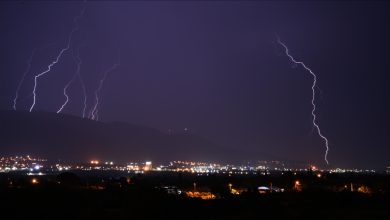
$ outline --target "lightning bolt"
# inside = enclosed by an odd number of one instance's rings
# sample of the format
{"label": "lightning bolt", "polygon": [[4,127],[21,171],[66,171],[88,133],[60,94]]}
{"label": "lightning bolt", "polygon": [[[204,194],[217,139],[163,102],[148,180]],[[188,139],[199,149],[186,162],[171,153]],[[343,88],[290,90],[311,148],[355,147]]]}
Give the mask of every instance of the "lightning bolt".
{"label": "lightning bolt", "polygon": [[72,83],[75,79],[75,77],[72,77],[72,78],[66,85],[63,90],[63,93],[66,99],[65,101],[56,113],[57,113],[57,114],[62,112],[62,111],[69,101],[69,97],[67,93],[67,90],[68,88]]}
{"label": "lightning bolt", "polygon": [[31,106],[29,111],[32,112],[36,103],[36,101],[37,93],[36,95],[37,85],[38,79],[51,71],[51,69],[54,65],[58,63],[63,54],[68,50],[69,50],[74,32],[76,32],[79,28],[78,23],[78,19],[79,19],[84,15],[85,7],[81,10],[80,14],[75,17],[74,17],[73,21],[75,24],[74,28],[71,31],[68,37],[66,47],[62,48],[58,55],[57,55],[56,59],[49,64],[46,70],[38,74],[34,77],[33,97],[33,102]]}
{"label": "lightning bolt", "polygon": [[[81,82],[83,82],[81,77],[80,70],[82,62],[80,58],[80,48],[82,47],[78,47],[76,51],[76,55],[73,54],[76,64],[77,65],[75,73],[68,83],[65,86],[63,90],[63,93],[65,97],[65,101],[62,105],[57,112],[57,114],[62,112],[62,111],[69,101],[69,95],[67,94],[67,90],[68,88],[75,80],[77,78],[81,79]],[[86,93],[84,84],[83,83],[81,84],[84,92],[84,105],[86,102]],[[83,109],[83,116],[84,118],[84,113],[85,111]]]}
{"label": "lightning bolt", "polygon": [[311,98],[312,109],[311,113],[313,118],[312,122],[314,127],[316,128],[317,132],[320,137],[325,143],[326,150],[325,153],[324,159],[327,164],[329,164],[327,157],[328,156],[329,148],[329,144],[328,140],[322,133],[319,125],[317,124],[316,107],[315,103],[316,93],[315,91],[318,78],[316,74],[308,67],[301,61],[297,61],[289,52],[289,50],[285,43],[283,43],[280,39],[278,35],[276,35],[277,42],[283,47],[286,55],[290,60],[292,62],[297,65],[300,65],[307,71],[312,75],[313,79],[312,88],[311,86],[312,92],[312,100]]}
{"label": "lightning bolt", "polygon": [[99,99],[99,95],[105,81],[109,74],[114,70],[120,65],[120,58],[119,58],[117,63],[115,63],[108,69],[104,72],[102,77],[99,82],[99,84],[94,94],[95,94],[95,101],[94,106],[92,109],[90,118],[93,120],[98,120],[98,113]]}
{"label": "lightning bolt", "polygon": [[84,105],[82,113],[82,117],[85,118],[86,114],[87,104],[87,93],[84,81],[81,75],[82,74],[78,74],[78,76],[80,83],[82,87],[83,93],[83,103]]}
{"label": "lightning bolt", "polygon": [[95,113],[95,120],[98,121],[99,121],[99,109],[97,109]]}
{"label": "lightning bolt", "polygon": [[13,100],[13,109],[16,110],[17,110],[16,106],[18,98],[19,98],[19,92],[27,74],[28,74],[31,68],[33,58],[36,52],[37,48],[34,48],[28,60],[27,61],[27,66],[24,72],[23,73],[22,77],[17,86],[16,93],[15,91],[15,96]]}

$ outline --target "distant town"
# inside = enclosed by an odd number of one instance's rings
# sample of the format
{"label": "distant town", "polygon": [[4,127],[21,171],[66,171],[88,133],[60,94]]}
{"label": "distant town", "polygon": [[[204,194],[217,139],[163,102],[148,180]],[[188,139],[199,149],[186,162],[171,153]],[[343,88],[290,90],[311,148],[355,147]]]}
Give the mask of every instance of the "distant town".
{"label": "distant town", "polygon": [[[233,165],[188,161],[173,161],[165,165],[154,165],[152,161],[138,162],[130,162],[126,164],[117,164],[113,161],[92,160],[77,164],[64,162],[60,163],[51,163],[46,159],[28,156],[9,156],[0,158],[0,173],[15,174],[7,179],[9,187],[32,185],[38,185],[42,182],[53,182],[61,184],[58,180],[64,172],[77,176],[94,176],[93,180],[86,178],[75,181],[79,187],[86,187],[94,189],[104,189],[113,185],[121,187],[125,184],[132,184],[139,183],[139,178],[155,178],[159,176],[170,179],[177,174],[191,180],[184,184],[174,178],[173,184],[165,184],[161,182],[152,184],[155,189],[161,190],[169,194],[184,195],[194,198],[207,199],[215,199],[222,196],[212,191],[209,185],[212,185],[206,177],[230,178],[225,184],[230,194],[237,195],[255,190],[260,194],[269,193],[298,192],[313,188],[334,191],[345,191],[365,193],[371,193],[387,190],[360,180],[355,177],[380,176],[386,176],[390,175],[389,169],[383,172],[377,172],[373,170],[347,169],[338,168],[328,170],[320,169],[313,165],[309,165],[305,168],[289,168],[281,161],[260,161],[254,164],[240,165]],[[239,182],[235,183],[235,178],[244,179],[246,175],[249,181],[245,183]],[[263,178],[262,182],[254,181],[259,176]],[[28,178],[20,182],[20,176]],[[50,177],[58,175],[55,180]],[[203,177],[207,179],[196,180]]]}
{"label": "distant town", "polygon": [[[188,161],[172,161],[164,165],[155,165],[153,161],[133,162],[122,164],[111,161],[94,159],[80,163],[52,162],[47,159],[34,157],[28,156],[0,156],[0,192],[2,196],[2,207],[12,213],[21,207],[27,209],[37,217],[43,215],[55,216],[59,213],[66,213],[72,217],[80,215],[91,216],[95,219],[102,219],[106,216],[126,216],[130,212],[133,219],[162,219],[161,214],[175,217],[195,209],[191,219],[213,219],[206,216],[221,216],[225,219],[236,219],[242,215],[254,215],[258,220],[260,216],[282,217],[292,213],[307,213],[312,216],[322,211],[323,205],[332,210],[327,216],[340,215],[348,219],[360,219],[373,215],[381,219],[388,214],[390,186],[390,170],[382,171],[337,168],[328,170],[318,168],[314,165],[309,165],[305,168],[292,168],[280,161],[262,161],[237,165]],[[344,213],[345,203],[351,206],[354,211]],[[226,204],[230,204],[228,211],[224,208]],[[78,210],[68,213],[69,208]],[[258,209],[264,210],[258,213]]]}
{"label": "distant town", "polygon": [[[324,173],[364,173],[369,174],[371,173],[382,172],[371,169],[346,169],[342,168],[328,169],[321,169],[314,165],[308,164],[303,168],[290,167],[281,161],[260,161],[253,163],[247,163],[243,165],[212,163],[192,161],[172,161],[164,165],[155,165],[152,161],[136,162],[131,162],[124,164],[118,164],[113,161],[108,161],[92,160],[81,163],[75,163],[59,162],[55,163],[51,162],[47,159],[41,158],[35,158],[28,155],[24,156],[4,156],[0,158],[0,172],[23,171],[29,171],[28,175],[44,175],[44,172],[52,172],[78,170],[86,171],[93,170],[100,170],[125,171],[137,173],[141,173],[153,171],[160,172],[186,172],[200,174],[216,174],[239,175],[255,175],[260,174],[264,175],[271,174],[283,174],[283,172],[304,172],[310,170],[319,174]],[[384,172],[386,173],[390,173],[390,167],[387,167]]]}

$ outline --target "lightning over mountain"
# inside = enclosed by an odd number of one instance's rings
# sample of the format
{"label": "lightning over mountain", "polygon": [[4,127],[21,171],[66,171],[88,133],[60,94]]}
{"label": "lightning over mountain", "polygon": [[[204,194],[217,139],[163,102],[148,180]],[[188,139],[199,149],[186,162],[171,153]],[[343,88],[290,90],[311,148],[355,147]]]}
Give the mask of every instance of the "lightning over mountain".
{"label": "lightning over mountain", "polygon": [[[86,115],[87,103],[87,93],[84,81],[80,73],[78,74],[78,78],[80,82],[83,92],[83,107],[82,116],[84,119]],[[81,63],[81,60],[80,61]]]}
{"label": "lightning over mountain", "polygon": [[308,67],[306,66],[304,62],[300,61],[298,61],[291,55],[287,46],[285,43],[283,43],[278,35],[276,35],[277,42],[284,48],[285,55],[290,59],[290,61],[297,65],[301,66],[312,75],[313,79],[312,88],[311,86],[312,92],[312,100],[311,98],[312,109],[311,113],[313,118],[312,123],[321,139],[324,141],[326,149],[324,159],[327,164],[329,164],[329,162],[327,158],[329,150],[329,142],[327,138],[322,134],[320,127],[317,122],[316,110],[316,106],[315,102],[316,94],[315,90],[316,88],[318,78],[316,74]]}
{"label": "lightning over mountain", "polygon": [[109,74],[117,68],[120,64],[120,55],[119,53],[118,59],[119,60],[115,63],[108,69],[102,74],[102,77],[99,82],[98,86],[94,93],[95,95],[95,102],[90,114],[90,119],[94,120],[98,120],[98,107],[100,103],[99,102],[99,95],[105,81]]}
{"label": "lightning over mountain", "polygon": [[73,35],[79,28],[78,21],[84,14],[85,10],[85,6],[81,11],[80,14],[75,17],[74,17],[73,21],[75,25],[73,29],[71,31],[68,37],[66,46],[65,47],[61,49],[56,58],[56,59],[49,64],[46,70],[36,75],[35,75],[34,79],[33,96],[33,102],[29,110],[31,113],[36,103],[37,95],[36,93],[38,81],[39,78],[42,77],[51,71],[52,67],[58,63],[65,52],[70,49],[71,44]]}
{"label": "lightning over mountain", "polygon": [[27,65],[25,71],[23,73],[22,77],[17,86],[16,93],[15,91],[15,96],[13,100],[13,109],[16,110],[17,110],[16,106],[18,98],[19,98],[19,92],[27,74],[30,72],[31,67],[33,58],[35,55],[37,48],[34,48],[28,60],[27,61]]}
{"label": "lightning over mountain", "polygon": [[70,85],[74,82],[76,78],[79,78],[81,83],[84,94],[84,99],[83,118],[85,114],[86,92],[85,87],[81,77],[80,70],[82,62],[80,58],[80,48],[82,47],[78,47],[76,50],[76,54],[73,54],[73,59],[74,57],[77,66],[76,69],[75,73],[65,86],[63,90],[63,93],[65,97],[65,101],[62,105],[58,110],[57,113],[61,113],[62,111],[69,101],[69,95],[67,94],[67,90]]}

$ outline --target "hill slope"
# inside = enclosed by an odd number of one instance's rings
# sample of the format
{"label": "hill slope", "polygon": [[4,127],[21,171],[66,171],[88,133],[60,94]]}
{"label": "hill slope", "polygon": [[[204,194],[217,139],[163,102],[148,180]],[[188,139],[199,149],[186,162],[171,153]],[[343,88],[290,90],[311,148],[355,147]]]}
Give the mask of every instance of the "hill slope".
{"label": "hill slope", "polygon": [[186,134],[168,135],[151,128],[131,124],[118,122],[108,123],[98,122],[73,116],[43,112],[38,112],[0,111],[0,154],[30,154],[53,159],[59,159],[75,161],[87,161],[94,158],[126,162],[136,160],[152,160],[158,162],[165,162],[171,160],[193,160],[212,161],[224,159],[224,155],[220,152],[226,152],[213,143],[207,140],[197,136]]}

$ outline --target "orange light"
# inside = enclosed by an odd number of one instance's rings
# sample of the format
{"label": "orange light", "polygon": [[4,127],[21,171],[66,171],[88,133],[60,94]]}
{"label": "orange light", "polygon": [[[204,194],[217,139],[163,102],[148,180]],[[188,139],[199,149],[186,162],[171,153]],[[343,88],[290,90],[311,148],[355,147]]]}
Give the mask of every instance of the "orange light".
{"label": "orange light", "polygon": [[318,178],[321,178],[322,176],[319,172],[317,175]]}
{"label": "orange light", "polygon": [[90,163],[96,165],[100,164],[99,163],[99,161],[97,160],[91,160]]}
{"label": "orange light", "polygon": [[300,185],[300,181],[296,180],[298,181],[295,181],[295,185],[299,186]]}
{"label": "orange light", "polygon": [[33,178],[31,182],[33,183],[31,184],[38,184],[39,183],[37,179],[35,178]]}

